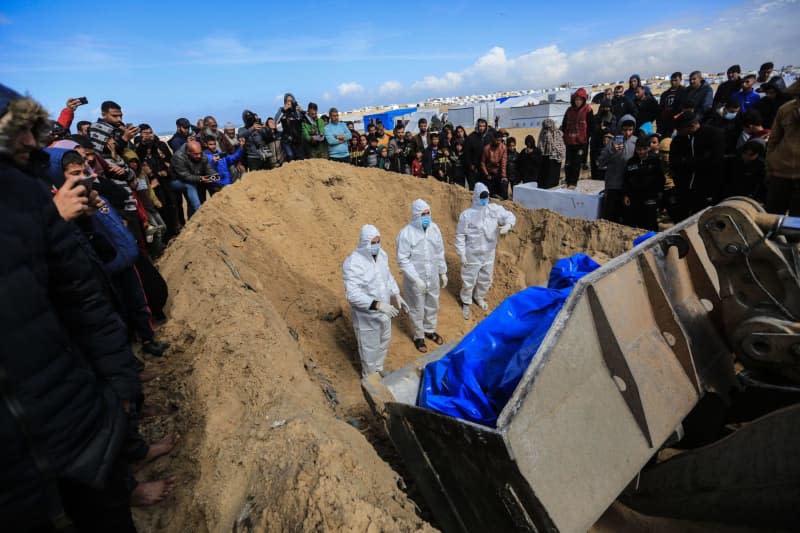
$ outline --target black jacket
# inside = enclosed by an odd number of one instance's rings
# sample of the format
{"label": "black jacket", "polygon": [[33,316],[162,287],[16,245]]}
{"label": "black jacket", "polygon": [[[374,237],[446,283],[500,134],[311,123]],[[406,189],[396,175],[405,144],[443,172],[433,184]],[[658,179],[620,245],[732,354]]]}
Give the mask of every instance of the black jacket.
{"label": "black jacket", "polygon": [[678,135],[674,137],[670,149],[670,169],[677,188],[684,191],[693,191],[693,194],[718,200],[720,195],[724,171],[723,157],[724,153],[724,138],[722,133],[719,129],[708,126],[702,126],[692,135]]}
{"label": "black jacket", "polygon": [[0,397],[0,522],[7,531],[17,531],[21,522],[43,515],[42,494],[48,479],[69,478],[97,487],[102,485],[125,437],[127,421],[121,409],[120,399],[134,401],[141,390],[125,327],[103,295],[87,258],[75,238],[69,225],[61,219],[49,194],[40,183],[7,163],[0,161],[0,171],[4,192],[0,197],[0,272],[0,321],[3,325],[4,338],[0,348]]}
{"label": "black jacket", "polygon": [[468,173],[473,173],[479,170],[484,146],[490,142],[489,130],[487,127],[487,132],[482,135],[476,130],[469,134],[466,139],[464,146],[465,167]]}
{"label": "black jacket", "polygon": [[714,96],[712,103],[712,110],[715,111],[726,104],[731,95],[735,93],[741,89],[744,80],[740,78],[739,80],[726,81],[719,85]]}
{"label": "black jacket", "polygon": [[646,95],[642,100],[634,100],[634,105],[636,112],[637,124],[643,124],[647,122],[654,122],[658,117],[660,109],[658,103],[654,97],[650,95]]}
{"label": "black jacket", "polygon": [[624,96],[613,96],[611,103],[611,111],[618,122],[624,115],[629,114],[637,119],[637,124],[640,123],[637,116],[637,112],[636,108],[631,100]]}
{"label": "black jacket", "polygon": [[651,153],[643,160],[636,155],[629,159],[626,166],[623,188],[624,194],[630,197],[635,201],[642,201],[656,198],[663,192],[665,179],[661,162],[657,155]]}

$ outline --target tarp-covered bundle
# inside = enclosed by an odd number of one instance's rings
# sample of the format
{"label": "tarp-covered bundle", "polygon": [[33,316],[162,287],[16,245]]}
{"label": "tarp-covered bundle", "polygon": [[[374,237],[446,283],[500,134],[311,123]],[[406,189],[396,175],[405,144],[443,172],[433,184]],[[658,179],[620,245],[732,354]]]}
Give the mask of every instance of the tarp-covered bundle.
{"label": "tarp-covered bundle", "polygon": [[577,254],[556,262],[551,270],[547,287],[530,287],[509,297],[462,339],[456,347],[440,359],[426,366],[419,392],[418,405],[448,415],[493,427],[498,417],[532,360],[549,328],[578,280],[600,266],[586,254]]}

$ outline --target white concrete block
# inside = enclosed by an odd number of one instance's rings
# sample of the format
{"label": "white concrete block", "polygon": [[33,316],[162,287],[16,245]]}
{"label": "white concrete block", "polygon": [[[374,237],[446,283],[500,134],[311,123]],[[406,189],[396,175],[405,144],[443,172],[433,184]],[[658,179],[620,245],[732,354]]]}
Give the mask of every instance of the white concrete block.
{"label": "white concrete block", "polygon": [[513,187],[513,200],[529,209],[546,208],[568,217],[579,218],[590,220],[598,219],[601,214],[601,198],[600,193],[604,187],[604,182],[597,180],[579,180],[577,189],[571,190],[564,187],[559,187],[551,189],[538,189],[536,182],[521,184]]}

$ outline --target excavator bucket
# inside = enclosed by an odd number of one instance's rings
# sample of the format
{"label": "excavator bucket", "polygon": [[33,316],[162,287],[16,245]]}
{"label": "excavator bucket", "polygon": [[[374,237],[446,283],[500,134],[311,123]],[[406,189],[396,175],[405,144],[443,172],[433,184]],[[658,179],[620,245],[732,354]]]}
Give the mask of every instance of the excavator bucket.
{"label": "excavator bucket", "polygon": [[439,527],[448,532],[519,531],[586,531],[640,472],[708,390],[725,397],[734,381],[733,357],[722,330],[718,279],[697,229],[697,215],[649,239],[579,280],[548,332],[494,427],[487,427],[416,406],[422,372],[426,364],[445,355],[453,346],[446,346],[382,378],[376,374],[362,381],[364,392],[435,515]]}

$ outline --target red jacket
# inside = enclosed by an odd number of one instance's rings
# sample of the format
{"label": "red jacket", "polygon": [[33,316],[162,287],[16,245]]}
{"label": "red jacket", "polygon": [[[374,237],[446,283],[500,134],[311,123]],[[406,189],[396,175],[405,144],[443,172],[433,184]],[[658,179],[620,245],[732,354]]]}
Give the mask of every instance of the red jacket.
{"label": "red jacket", "polygon": [[565,114],[562,127],[564,140],[565,145],[583,145],[588,143],[589,135],[590,122],[593,117],[593,113],[590,105],[585,103],[584,105],[576,109],[574,105],[570,106]]}

